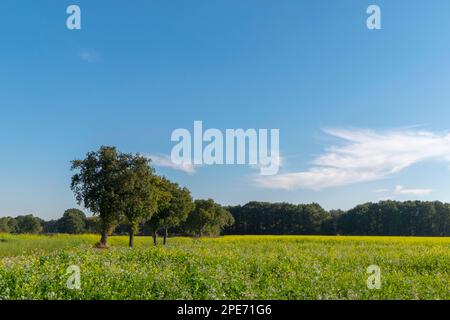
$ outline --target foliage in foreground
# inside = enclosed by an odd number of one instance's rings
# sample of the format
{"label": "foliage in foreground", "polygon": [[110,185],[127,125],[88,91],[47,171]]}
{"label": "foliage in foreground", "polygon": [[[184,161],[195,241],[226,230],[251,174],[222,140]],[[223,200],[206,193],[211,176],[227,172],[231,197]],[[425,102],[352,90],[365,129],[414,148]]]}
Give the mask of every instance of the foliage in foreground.
{"label": "foliage in foreground", "polygon": [[[126,249],[126,237],[112,237],[110,242],[116,245],[108,250],[93,249],[91,244],[81,244],[75,249],[59,249],[49,253],[39,252],[33,254],[3,258],[0,263],[0,299],[7,299],[450,299],[450,238],[346,237],[296,236],[280,237],[230,237],[211,239],[198,239],[176,238],[165,248],[151,246],[148,239],[136,238],[136,249]],[[379,264],[382,274],[382,286],[380,290],[369,290],[366,285],[368,265]],[[66,287],[68,276],[65,271],[71,265],[78,265],[81,270],[81,290],[71,290]],[[0,255],[7,242],[0,242]],[[81,237],[72,236],[74,242]]]}

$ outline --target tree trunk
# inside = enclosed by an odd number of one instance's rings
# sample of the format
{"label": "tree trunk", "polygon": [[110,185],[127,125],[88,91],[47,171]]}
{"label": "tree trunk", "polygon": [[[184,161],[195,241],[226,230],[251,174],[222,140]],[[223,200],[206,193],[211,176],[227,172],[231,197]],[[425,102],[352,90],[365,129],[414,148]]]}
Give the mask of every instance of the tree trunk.
{"label": "tree trunk", "polygon": [[153,242],[156,247],[157,245],[157,235],[156,231],[152,231]]}
{"label": "tree trunk", "polygon": [[130,230],[129,233],[129,247],[132,248],[134,247],[134,230]]}
{"label": "tree trunk", "polygon": [[167,243],[168,232],[168,228],[164,228],[164,232],[163,245],[166,245]]}
{"label": "tree trunk", "polygon": [[100,243],[99,243],[101,247],[107,247],[107,240],[108,236],[108,232],[105,228],[105,230],[102,230],[101,236]]}

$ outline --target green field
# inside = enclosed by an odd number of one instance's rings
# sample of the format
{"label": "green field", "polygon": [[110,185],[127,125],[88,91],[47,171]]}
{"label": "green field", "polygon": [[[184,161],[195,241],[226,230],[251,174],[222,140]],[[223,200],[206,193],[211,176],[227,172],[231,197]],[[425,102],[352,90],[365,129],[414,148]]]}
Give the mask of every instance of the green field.
{"label": "green field", "polygon": [[[0,235],[0,299],[450,299],[450,238],[356,237],[290,236],[232,236],[210,239],[170,238],[167,247],[153,247],[149,237],[137,237],[135,249],[126,248],[128,237],[110,237],[111,249],[96,249],[92,247],[99,237],[95,235],[70,236],[66,235],[44,236],[22,236]],[[72,265],[78,265],[81,271],[81,290],[67,289],[67,268]],[[367,267],[371,265],[378,265],[381,269],[381,289],[368,289],[366,283],[368,276]]]}

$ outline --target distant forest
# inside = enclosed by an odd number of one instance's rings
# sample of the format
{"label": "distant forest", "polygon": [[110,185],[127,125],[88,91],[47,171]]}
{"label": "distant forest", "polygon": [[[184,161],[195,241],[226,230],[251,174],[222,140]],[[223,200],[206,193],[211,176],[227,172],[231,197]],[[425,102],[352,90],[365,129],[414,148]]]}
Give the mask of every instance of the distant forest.
{"label": "distant forest", "polygon": [[253,235],[353,235],[408,236],[450,236],[450,204],[439,202],[408,201],[404,202],[392,201],[382,201],[377,203],[365,203],[347,211],[337,210],[326,211],[319,204],[302,204],[251,202],[243,206],[235,206],[227,208],[231,213],[235,221],[233,225],[224,230],[224,234]]}
{"label": "distant forest", "polygon": [[[347,211],[337,210],[326,211],[318,204],[301,204],[254,202],[241,206],[229,206],[223,208],[229,211],[234,219],[234,223],[223,228],[216,228],[204,235],[214,236],[219,234],[232,235],[348,235],[425,236],[450,236],[450,204],[439,202],[408,201],[404,202],[392,201],[384,201],[376,203],[365,203]],[[45,221],[30,215],[13,218],[9,217],[0,218],[0,232],[23,233],[98,233],[98,217],[87,217],[80,211],[76,209],[68,209],[60,220]],[[194,235],[184,223],[177,227],[168,230],[173,235]],[[113,234],[127,234],[128,230],[126,224],[119,224],[114,229]],[[141,235],[150,234],[143,223],[138,230]]]}

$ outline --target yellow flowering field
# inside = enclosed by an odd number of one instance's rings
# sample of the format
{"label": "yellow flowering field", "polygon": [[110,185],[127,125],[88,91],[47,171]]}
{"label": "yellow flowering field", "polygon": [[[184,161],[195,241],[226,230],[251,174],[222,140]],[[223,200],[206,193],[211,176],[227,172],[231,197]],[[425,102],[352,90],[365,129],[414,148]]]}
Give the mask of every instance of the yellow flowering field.
{"label": "yellow flowering field", "polygon": [[[450,238],[297,236],[229,236],[218,238],[193,239],[187,238],[170,238],[167,247],[153,247],[151,237],[137,237],[135,249],[127,249],[128,237],[110,237],[110,249],[95,249],[93,245],[99,238],[95,235],[64,235],[44,236],[22,235],[0,235],[0,299],[450,299]],[[378,272],[374,280],[374,265]]]}

